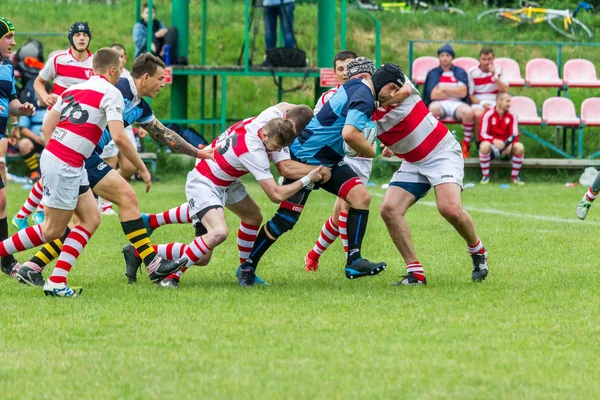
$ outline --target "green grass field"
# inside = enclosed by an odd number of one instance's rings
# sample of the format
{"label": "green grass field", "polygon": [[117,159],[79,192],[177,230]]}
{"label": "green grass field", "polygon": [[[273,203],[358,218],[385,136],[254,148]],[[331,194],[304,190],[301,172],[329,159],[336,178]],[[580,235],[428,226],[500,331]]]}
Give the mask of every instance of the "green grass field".
{"label": "green grass field", "polygon": [[[71,273],[70,283],[84,287],[83,295],[75,299],[46,298],[40,290],[21,285],[3,275],[0,280],[0,397],[4,399],[72,398],[107,399],[253,398],[276,399],[332,398],[515,399],[592,399],[600,397],[598,338],[600,331],[597,256],[600,210],[593,209],[585,223],[577,220],[573,211],[584,190],[563,188],[561,184],[535,184],[500,190],[498,180],[487,186],[465,190],[463,198],[490,253],[490,276],[481,284],[470,283],[471,264],[463,242],[432,206],[434,198],[431,194],[409,212],[408,220],[429,281],[426,287],[390,287],[403,271],[403,265],[377,212],[384,190],[373,188],[372,214],[363,252],[369,259],[388,261],[388,271],[376,277],[349,281],[343,275],[343,254],[339,240],[323,257],[317,274],[303,270],[303,257],[311,247],[334,201],[327,193],[314,193],[296,230],[284,237],[265,257],[258,272],[274,285],[266,288],[239,289],[234,276],[238,256],[235,241],[237,221],[229,215],[230,237],[216,252],[210,266],[189,270],[179,291],[159,290],[141,275],[136,285],[127,285],[120,249],[125,242],[116,217],[107,217]],[[158,212],[184,201],[183,178],[157,183],[147,195],[136,185],[143,211]],[[164,226],[151,237],[155,243],[192,240],[191,226]],[[9,216],[13,215],[28,192],[9,184]],[[268,219],[275,210],[255,183],[248,185]],[[33,251],[19,256],[24,261]]]}

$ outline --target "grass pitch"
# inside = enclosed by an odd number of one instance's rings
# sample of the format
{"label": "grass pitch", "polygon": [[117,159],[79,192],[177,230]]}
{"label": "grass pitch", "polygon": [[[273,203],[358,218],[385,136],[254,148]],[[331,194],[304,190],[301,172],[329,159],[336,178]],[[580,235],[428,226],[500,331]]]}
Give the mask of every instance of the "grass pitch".
{"label": "grass pitch", "polygon": [[[371,259],[388,261],[388,271],[376,277],[349,281],[343,276],[343,253],[339,240],[323,255],[318,273],[304,272],[303,257],[312,246],[333,205],[333,197],[321,191],[313,194],[297,228],[279,241],[263,259],[258,274],[274,285],[268,288],[240,289],[236,284],[237,249],[235,243],[237,220],[229,214],[230,238],[217,249],[209,267],[188,270],[178,291],[156,289],[143,274],[135,285],[127,285],[120,249],[126,242],[116,217],[106,217],[72,272],[70,282],[84,287],[83,295],[75,300],[46,298],[41,291],[0,276],[0,397],[4,399],[74,398],[88,399],[245,398],[338,398],[512,399],[521,398],[600,398],[598,336],[600,332],[597,249],[599,244],[600,208],[592,208],[587,221],[577,222],[574,210],[584,188],[567,189],[558,184],[531,184],[506,190],[494,183],[465,190],[463,199],[489,252],[490,274],[482,285],[470,282],[471,263],[461,239],[431,205],[432,193],[409,212],[408,219],[429,283],[426,287],[391,287],[405,268],[377,213],[383,190],[372,188],[373,204],[363,254]],[[142,209],[153,213],[184,202],[183,179],[157,184],[147,196],[137,184]],[[190,242],[193,228],[181,225],[161,228],[151,237],[156,244],[171,241]],[[10,218],[28,193],[12,183],[8,187]],[[269,219],[275,210],[255,183],[248,185]],[[17,257],[21,262],[34,253],[30,251]]]}

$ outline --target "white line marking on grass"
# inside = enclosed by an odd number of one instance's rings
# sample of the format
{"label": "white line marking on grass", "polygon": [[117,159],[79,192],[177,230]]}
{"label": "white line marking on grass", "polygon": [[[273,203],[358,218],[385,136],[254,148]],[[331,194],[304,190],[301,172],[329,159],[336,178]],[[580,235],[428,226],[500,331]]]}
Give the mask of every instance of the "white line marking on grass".
{"label": "white line marking on grass", "polygon": [[[517,218],[525,218],[543,221],[563,223],[574,224],[582,224],[596,226],[600,226],[600,222],[596,222],[590,221],[586,222],[576,219],[571,219],[540,215],[530,214],[515,212],[510,212],[502,210],[469,206],[462,205],[467,211],[471,211]],[[437,207],[436,202],[426,201],[420,201],[416,204],[431,207]],[[374,196],[383,198],[385,194],[379,193],[370,193]]]}

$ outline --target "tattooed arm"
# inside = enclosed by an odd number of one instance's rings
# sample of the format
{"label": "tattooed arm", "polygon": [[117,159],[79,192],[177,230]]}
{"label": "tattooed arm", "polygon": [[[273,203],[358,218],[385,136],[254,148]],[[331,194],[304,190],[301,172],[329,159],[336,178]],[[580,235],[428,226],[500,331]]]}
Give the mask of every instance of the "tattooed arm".
{"label": "tattooed arm", "polygon": [[214,150],[209,148],[207,149],[201,150],[193,146],[186,141],[174,131],[164,126],[156,117],[154,120],[146,124],[139,124],[144,129],[155,139],[159,141],[175,151],[195,158],[210,159],[214,159],[213,154]]}

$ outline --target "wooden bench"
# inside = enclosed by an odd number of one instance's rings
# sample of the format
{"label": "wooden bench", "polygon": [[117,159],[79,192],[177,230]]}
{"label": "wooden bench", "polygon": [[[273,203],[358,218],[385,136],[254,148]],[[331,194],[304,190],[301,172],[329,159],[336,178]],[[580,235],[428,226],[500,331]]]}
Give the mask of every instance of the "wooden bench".
{"label": "wooden bench", "polygon": [[[592,159],[560,159],[538,158],[525,158],[522,165],[523,168],[539,168],[572,169],[583,169],[587,167],[600,167],[600,160]],[[491,167],[511,168],[511,161],[492,160]],[[466,158],[464,162],[465,167],[480,167],[479,158]],[[400,163],[402,160],[395,156],[381,159],[387,162]]]}

